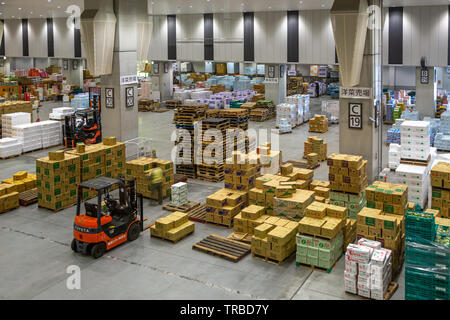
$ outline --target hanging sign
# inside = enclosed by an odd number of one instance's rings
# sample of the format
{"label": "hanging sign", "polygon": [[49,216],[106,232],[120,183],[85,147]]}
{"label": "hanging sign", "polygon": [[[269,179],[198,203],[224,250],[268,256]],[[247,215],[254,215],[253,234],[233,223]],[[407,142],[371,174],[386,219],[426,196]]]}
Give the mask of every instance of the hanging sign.
{"label": "hanging sign", "polygon": [[371,88],[351,87],[340,87],[340,98],[357,99],[370,99],[372,95],[372,90]]}
{"label": "hanging sign", "polygon": [[138,83],[137,75],[132,75],[128,76],[121,76],[120,79],[120,85],[125,85],[134,84]]}

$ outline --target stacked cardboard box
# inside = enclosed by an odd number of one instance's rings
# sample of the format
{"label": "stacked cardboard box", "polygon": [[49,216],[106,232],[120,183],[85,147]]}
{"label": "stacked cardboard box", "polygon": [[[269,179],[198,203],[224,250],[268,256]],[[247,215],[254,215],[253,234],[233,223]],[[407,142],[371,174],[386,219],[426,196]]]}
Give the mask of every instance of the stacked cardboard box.
{"label": "stacked cardboard box", "polygon": [[19,207],[19,192],[15,191],[16,190],[16,186],[14,185],[2,183],[1,185],[0,183],[0,213],[4,213],[11,210]]}
{"label": "stacked cardboard box", "polygon": [[313,180],[310,184],[310,190],[314,190],[317,187],[327,188],[330,189],[330,183],[329,181],[325,181]]}
{"label": "stacked cardboard box", "polygon": [[[2,103],[0,103],[0,118],[3,115],[15,113],[28,113],[30,121],[25,123],[28,123],[32,121],[32,104],[31,102],[21,101],[6,101]],[[6,135],[4,135],[3,128],[3,123],[0,123],[0,138],[5,137],[9,137]]]}
{"label": "stacked cardboard box", "polygon": [[428,160],[430,153],[430,122],[424,121],[404,121],[401,125],[401,156],[403,159]]}
{"label": "stacked cardboard box", "polygon": [[230,189],[222,189],[206,198],[206,222],[222,225],[229,227],[233,226],[233,220],[243,209],[247,207],[248,199],[248,192]]}
{"label": "stacked cardboard box", "polygon": [[195,223],[188,221],[188,217],[187,214],[179,212],[174,212],[168,216],[158,219],[155,223],[150,229],[150,233],[151,237],[155,237],[169,240],[173,242],[177,242],[185,237],[190,234],[194,232],[195,228]]}
{"label": "stacked cardboard box", "polygon": [[26,112],[16,112],[14,113],[8,113],[2,114],[2,137],[13,137],[13,127],[21,125],[30,124],[31,124],[31,114]]}
{"label": "stacked cardboard box", "polygon": [[308,139],[304,144],[304,156],[302,157],[306,158],[309,154],[314,153],[318,155],[318,157],[319,161],[323,161],[327,160],[327,143],[325,143],[323,139],[314,136],[312,137],[308,137]]}
{"label": "stacked cardboard box", "polygon": [[343,252],[344,232],[346,226],[347,214],[347,208],[316,202],[314,202],[305,209],[305,217],[299,222],[299,233],[297,236],[297,263],[302,264],[306,264],[328,269],[332,268],[335,262],[339,259]]}
{"label": "stacked cardboard box", "polygon": [[7,184],[13,186],[13,191],[19,192],[19,193],[27,191],[36,188],[36,181],[37,179],[35,174],[32,174],[25,171],[15,173],[12,178],[7,179],[3,180],[2,181],[3,184]]}
{"label": "stacked cardboard box", "polygon": [[156,200],[158,199],[158,192],[152,184],[150,178],[152,171],[156,168],[162,169],[163,173],[163,179],[162,183],[163,193],[163,199],[171,196],[171,187],[174,183],[173,162],[159,159],[143,157],[132,161],[126,162],[125,166],[127,179],[136,179],[137,185],[137,193],[142,194],[144,197]]}
{"label": "stacked cardboard box", "polygon": [[396,274],[400,269],[403,262],[404,250],[405,218],[401,215],[385,214],[380,210],[365,207],[358,213],[357,222],[357,239],[364,238],[371,240],[379,241],[383,247],[392,251],[392,263],[394,274]]}
{"label": "stacked cardboard box", "polygon": [[428,197],[429,172],[426,166],[400,164],[396,170],[395,175],[392,181],[398,184],[408,185],[408,202],[414,202],[422,208],[424,208]]}
{"label": "stacked cardboard box", "polygon": [[316,192],[315,193],[316,201],[323,202],[323,203],[326,202],[327,198],[328,200],[330,196],[330,189],[325,187],[323,187],[317,186],[319,187],[315,187],[312,191]]}
{"label": "stacked cardboard box", "polygon": [[340,192],[330,191],[330,204],[332,204],[348,208],[348,217],[352,219],[356,219],[359,212],[366,206],[365,191],[358,194],[352,194]]}
{"label": "stacked cardboard box", "polygon": [[328,131],[328,119],[323,115],[315,115],[313,118],[309,119],[309,132],[324,133]]}
{"label": "stacked cardboard box", "polygon": [[368,240],[363,238],[358,241],[358,244],[351,244],[347,247],[347,251],[345,257],[345,270],[344,274],[345,286],[345,291],[350,293],[357,294],[364,297],[379,300],[384,300],[387,290],[392,278],[392,254],[391,250],[383,248],[380,242]]}
{"label": "stacked cardboard box", "polygon": [[362,156],[357,156],[342,154],[331,154],[328,158],[327,163],[329,167],[329,178],[331,189],[332,191],[352,193],[353,194],[360,194],[367,187],[367,161],[363,160]]}
{"label": "stacked cardboard box", "polygon": [[347,218],[345,227],[344,232],[344,245],[343,250],[345,251],[348,245],[355,242],[355,241],[357,237],[356,219]]}
{"label": "stacked cardboard box", "polygon": [[259,84],[254,84],[253,89],[255,91],[261,94],[264,94],[265,92],[265,84],[263,83],[257,83]]}
{"label": "stacked cardboard box", "polygon": [[187,183],[181,182],[180,182],[171,186],[171,202],[173,206],[181,206],[185,205],[188,201],[188,190]]}
{"label": "stacked cardboard box", "polygon": [[36,160],[36,168],[38,196],[38,202],[39,206],[53,210],[59,210],[74,205],[77,200],[77,187],[80,182],[81,170],[81,161],[79,156],[59,151],[49,153],[48,157],[42,158]]}
{"label": "stacked cardboard box", "polygon": [[257,152],[261,158],[261,163],[262,167],[261,174],[265,175],[266,174],[278,174],[280,167],[282,163],[282,155],[281,151],[275,151],[271,149],[271,143],[267,143],[262,145],[257,148]]}
{"label": "stacked cardboard box", "polygon": [[254,228],[251,246],[252,253],[254,257],[257,257],[280,263],[293,254],[296,248],[295,237],[298,227],[298,223],[288,220],[270,217]]}
{"label": "stacked cardboard box", "polygon": [[431,170],[430,177],[432,189],[432,200],[431,207],[440,211],[441,216],[444,218],[450,218],[450,164],[445,162],[438,162]]}
{"label": "stacked cardboard box", "polygon": [[244,154],[238,151],[234,151],[232,154],[232,158],[228,159],[224,165],[225,188],[243,191],[247,192],[255,186],[256,178],[260,176],[261,170],[260,160],[260,156],[256,153]]}
{"label": "stacked cardboard box", "polygon": [[99,145],[103,147],[105,154],[105,172],[104,174],[106,177],[117,178],[125,176],[125,172],[126,152],[125,144],[117,141],[115,137],[104,137],[103,142]]}
{"label": "stacked cardboard box", "polygon": [[319,166],[319,155],[316,153],[309,153],[306,157],[309,169],[310,168],[315,168]]}
{"label": "stacked cardboard box", "polygon": [[408,187],[405,185],[398,185],[379,181],[375,181],[374,183],[366,188],[366,198],[367,202],[366,206],[370,208],[378,209],[386,213],[404,215],[406,211],[407,207],[408,197]]}

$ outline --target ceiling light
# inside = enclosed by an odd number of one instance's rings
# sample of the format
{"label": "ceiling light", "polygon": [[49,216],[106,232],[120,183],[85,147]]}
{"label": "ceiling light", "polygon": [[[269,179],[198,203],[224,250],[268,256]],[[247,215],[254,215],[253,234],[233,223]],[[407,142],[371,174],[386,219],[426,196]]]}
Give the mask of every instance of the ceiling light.
{"label": "ceiling light", "polygon": [[19,6],[18,10],[22,10],[21,6],[20,8]]}

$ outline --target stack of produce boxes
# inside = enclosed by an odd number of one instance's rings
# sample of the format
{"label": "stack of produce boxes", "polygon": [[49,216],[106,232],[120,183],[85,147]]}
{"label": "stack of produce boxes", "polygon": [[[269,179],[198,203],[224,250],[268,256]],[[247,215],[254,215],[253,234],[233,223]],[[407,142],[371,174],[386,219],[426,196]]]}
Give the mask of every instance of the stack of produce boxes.
{"label": "stack of produce boxes", "polygon": [[450,219],[436,217],[436,213],[432,212],[406,211],[406,251],[405,258],[406,262],[405,271],[405,299],[410,300],[450,300]]}
{"label": "stack of produce boxes", "polygon": [[104,137],[102,144],[99,145],[104,147],[103,148],[105,152],[105,176],[108,177],[115,178],[124,177],[125,173],[126,152],[124,143],[117,142],[115,137]]}
{"label": "stack of produce boxes", "polygon": [[238,151],[234,151],[232,154],[232,158],[226,160],[224,167],[225,188],[247,192],[255,186],[256,178],[260,176],[261,172],[260,156],[256,153],[244,154]]}
{"label": "stack of produce boxes", "polygon": [[380,242],[382,247],[392,251],[392,267],[394,275],[400,271],[403,262],[404,252],[404,218],[400,215],[385,214],[380,210],[365,207],[358,213],[357,222],[357,239],[363,238]]}
{"label": "stack of produce boxes", "polygon": [[173,242],[177,242],[185,237],[190,234],[194,232],[195,228],[195,223],[188,221],[188,217],[187,214],[179,212],[174,212],[168,216],[158,219],[155,223],[150,229],[150,233],[151,237],[155,237],[172,241]]}
{"label": "stack of produce boxes", "polygon": [[343,230],[345,228],[347,216],[347,208],[317,202],[313,202],[305,211],[305,216],[300,222],[297,237],[297,265],[304,264],[330,270],[342,254],[344,241]]}
{"label": "stack of produce boxes", "polygon": [[232,227],[235,216],[239,214],[241,210],[247,207],[248,199],[248,192],[244,191],[229,189],[222,189],[217,192],[211,195],[206,198],[206,222],[225,226],[229,228]]}
{"label": "stack of produce boxes", "polygon": [[257,152],[261,158],[261,166],[262,164],[261,174],[265,175],[266,174],[275,174],[275,175],[279,173],[282,162],[282,155],[281,151],[274,151],[271,147],[271,143],[267,143],[262,145],[257,148]]}
{"label": "stack of produce boxes", "polygon": [[171,186],[171,201],[172,205],[177,207],[185,205],[188,201],[188,190],[187,183],[181,182],[180,182]]}
{"label": "stack of produce boxes", "polygon": [[328,130],[328,119],[323,115],[315,115],[313,118],[309,119],[309,132],[324,133],[326,133]]}
{"label": "stack of produce boxes", "polygon": [[25,171],[21,171],[14,174],[12,178],[2,180],[2,184],[6,184],[14,186],[13,191],[21,193],[32,189],[36,188],[36,181],[37,179],[35,174],[32,174]]}
{"label": "stack of produce boxes", "polygon": [[171,186],[173,185],[174,181],[173,163],[169,161],[158,159],[144,157],[134,160],[125,163],[126,175],[126,179],[136,179],[137,185],[137,193],[142,194],[146,198],[154,200],[158,200],[158,192],[151,183],[150,177],[152,172],[155,168],[159,168],[163,170],[163,180],[162,184],[163,192],[163,199],[171,196]]}
{"label": "stack of produce boxes", "polygon": [[392,254],[391,250],[382,248],[381,242],[361,238],[357,244],[350,244],[347,248],[345,256],[345,270],[344,275],[345,287],[345,291],[350,293],[377,300],[384,300],[390,283],[392,278]]}
{"label": "stack of produce boxes", "polygon": [[442,162],[438,162],[431,170],[432,200],[431,207],[440,211],[441,216],[444,218],[450,218],[450,163]]}
{"label": "stack of produce boxes", "polygon": [[[298,223],[281,218],[269,217],[253,229],[253,234],[251,245],[252,253],[254,257],[274,262],[280,264],[295,252],[296,245],[295,240],[295,236],[298,229]],[[246,215],[243,210],[242,215]]]}
{"label": "stack of produce boxes", "polygon": [[49,153],[48,157],[42,158],[36,160],[36,168],[38,196],[38,202],[39,206],[56,211],[66,208],[75,204],[77,200],[77,188],[80,181],[80,169],[81,165],[79,156],[59,151]]}
{"label": "stack of produce boxes", "polygon": [[306,158],[309,154],[314,153],[318,155],[318,157],[319,161],[323,161],[327,160],[327,143],[324,142],[324,140],[318,137],[314,136],[310,137],[308,137],[308,139],[304,144],[304,153],[303,158]]}
{"label": "stack of produce boxes", "polygon": [[16,186],[14,185],[2,183],[1,185],[0,183],[0,213],[4,213],[11,210],[19,207],[19,194],[16,190]]}

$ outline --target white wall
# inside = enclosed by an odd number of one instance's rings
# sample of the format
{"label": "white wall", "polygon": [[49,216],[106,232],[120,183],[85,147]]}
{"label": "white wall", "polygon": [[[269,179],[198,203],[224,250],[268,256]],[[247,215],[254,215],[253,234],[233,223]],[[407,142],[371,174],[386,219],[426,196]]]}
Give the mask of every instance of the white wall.
{"label": "white wall", "polygon": [[244,38],[243,29],[243,15],[240,13],[223,14],[215,12],[213,21],[214,37],[214,57],[217,62],[238,61],[243,61],[244,57],[243,36]]}
{"label": "white wall", "polygon": [[21,20],[15,19],[9,19],[5,21],[4,25],[5,47],[5,55],[8,57],[19,57],[23,56],[22,24]]}
{"label": "white wall", "polygon": [[258,12],[254,14],[254,31],[255,53],[255,61],[259,63],[287,63],[287,12]]}
{"label": "white wall", "polygon": [[152,39],[150,43],[149,56],[149,60],[159,60],[166,61],[168,56],[167,21],[167,16],[153,16],[153,24]]}
{"label": "white wall", "polygon": [[383,87],[402,89],[414,88],[416,85],[416,67],[412,66],[383,66],[383,76],[382,83]]}
{"label": "white wall", "polygon": [[176,20],[177,40],[177,60],[196,61],[204,61],[204,22],[202,14],[194,14],[192,15],[178,15]]}
{"label": "white wall", "polygon": [[307,64],[335,64],[335,44],[329,10],[313,10],[311,11],[300,11],[299,16],[299,55],[300,63]]}
{"label": "white wall", "polygon": [[66,18],[58,18],[53,20],[54,32],[54,49],[55,57],[62,58],[74,58],[74,32],[73,28],[68,28],[66,24]]}
{"label": "white wall", "polygon": [[424,7],[404,7],[403,12],[403,65],[414,65],[419,66],[421,57],[427,57],[427,65],[432,66],[447,66],[448,42],[448,6],[436,6]]}
{"label": "white wall", "polygon": [[29,57],[48,57],[48,52],[47,29],[47,23],[46,19],[29,19],[28,22],[29,51]]}

